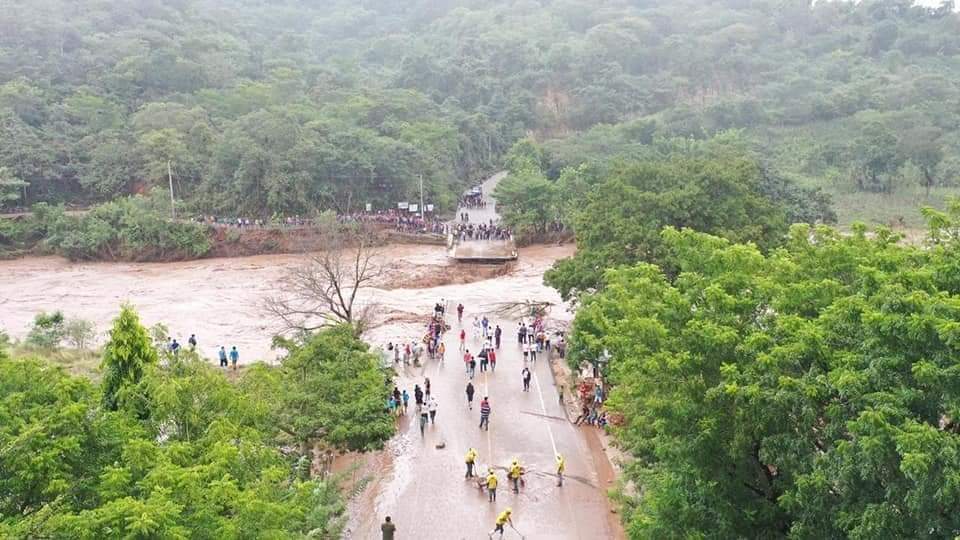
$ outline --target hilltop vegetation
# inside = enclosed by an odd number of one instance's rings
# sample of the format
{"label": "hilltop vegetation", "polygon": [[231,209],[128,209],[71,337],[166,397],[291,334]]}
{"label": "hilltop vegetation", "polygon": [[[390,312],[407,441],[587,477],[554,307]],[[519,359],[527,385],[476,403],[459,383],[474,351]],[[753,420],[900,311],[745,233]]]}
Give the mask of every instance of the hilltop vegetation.
{"label": "hilltop vegetation", "polygon": [[[259,214],[308,212],[319,207],[354,211],[368,201],[380,208],[415,195],[421,173],[430,199],[448,211],[462,186],[498,166],[508,147],[530,132],[548,145],[550,178],[564,167],[637,155],[664,138],[706,139],[724,130],[739,128],[772,169],[804,186],[825,186],[840,196],[843,221],[847,216],[877,217],[930,188],[936,197],[955,182],[960,165],[960,89],[960,21],[949,2],[938,8],[914,7],[909,0],[811,3],[805,0],[698,1],[493,0],[324,2],[183,0],[176,2],[43,0],[9,6],[0,20],[0,204],[15,206],[43,201],[85,204],[165,183],[167,162],[173,166],[176,193],[196,211]],[[874,210],[850,208],[850,193],[873,192]]]}

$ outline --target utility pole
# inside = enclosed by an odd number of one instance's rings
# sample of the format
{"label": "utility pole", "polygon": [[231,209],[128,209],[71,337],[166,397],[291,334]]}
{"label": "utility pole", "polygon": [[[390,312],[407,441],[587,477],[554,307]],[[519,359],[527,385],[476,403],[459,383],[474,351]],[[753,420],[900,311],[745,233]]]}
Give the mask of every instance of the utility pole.
{"label": "utility pole", "polygon": [[171,163],[169,159],[167,163],[168,175],[168,179],[171,202],[171,209],[172,219],[176,221],[175,203],[173,187],[172,177]]}
{"label": "utility pole", "polygon": [[420,215],[421,219],[424,219],[425,212],[423,194],[423,176],[421,173],[419,176],[420,198]]}

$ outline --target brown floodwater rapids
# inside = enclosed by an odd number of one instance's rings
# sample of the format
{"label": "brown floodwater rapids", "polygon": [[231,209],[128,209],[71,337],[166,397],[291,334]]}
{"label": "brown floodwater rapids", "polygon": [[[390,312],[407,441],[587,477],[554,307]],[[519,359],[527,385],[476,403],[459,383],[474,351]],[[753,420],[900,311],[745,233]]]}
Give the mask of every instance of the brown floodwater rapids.
{"label": "brown floodwater rapids", "polygon": [[[72,262],[56,257],[34,257],[0,262],[0,327],[14,338],[24,339],[37,312],[61,310],[65,316],[87,319],[96,325],[98,343],[102,343],[122,303],[128,302],[137,309],[145,326],[162,323],[168,327],[171,336],[184,344],[191,334],[196,334],[201,354],[215,360],[218,346],[238,346],[242,365],[259,360],[275,360],[276,353],[270,350],[271,337],[281,329],[263,308],[264,299],[277,294],[280,282],[289,269],[303,263],[307,255],[264,255],[251,257],[210,259],[171,263],[102,263]],[[443,246],[391,245],[380,250],[385,265],[396,269],[386,275],[403,277],[395,282],[389,277],[377,287],[363,291],[359,303],[376,302],[379,318],[398,322],[375,327],[366,336],[373,345],[410,338],[410,326],[400,321],[422,317],[441,298],[454,299],[468,305],[479,306],[521,299],[558,303],[551,316],[563,319],[566,315],[557,293],[542,283],[543,272],[556,260],[573,254],[574,246],[537,246],[521,249],[519,261],[503,275],[492,277],[491,267],[459,265],[448,261]]]}

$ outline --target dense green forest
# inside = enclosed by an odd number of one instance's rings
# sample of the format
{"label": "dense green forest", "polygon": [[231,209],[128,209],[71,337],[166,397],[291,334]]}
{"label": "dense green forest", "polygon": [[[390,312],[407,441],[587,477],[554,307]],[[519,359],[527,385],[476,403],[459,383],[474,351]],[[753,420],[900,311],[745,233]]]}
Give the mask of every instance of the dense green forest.
{"label": "dense green forest", "polygon": [[[312,468],[313,462],[327,463],[327,452],[379,449],[394,432],[394,420],[385,409],[388,374],[349,327],[335,327],[307,337],[303,342],[284,342],[289,354],[278,368],[256,364],[229,378],[189,350],[171,354],[162,337],[156,342],[132,309],[125,307],[115,321],[93,380],[69,374],[50,360],[60,338],[43,342],[44,347],[11,358],[0,338],[0,519],[0,538],[339,538],[345,519],[342,478]],[[35,330],[45,336],[62,335],[63,316],[38,316]]]}
{"label": "dense green forest", "polygon": [[182,0],[174,2],[127,0],[114,2],[45,0],[8,6],[0,20],[0,185],[4,205],[27,206],[39,201],[85,204],[164,184],[170,162],[178,195],[194,211],[262,214],[308,212],[322,206],[349,211],[371,201],[377,208],[414,195],[423,174],[429,199],[448,211],[459,188],[500,165],[504,153],[517,140],[531,133],[548,148],[548,177],[556,179],[564,167],[643,154],[665,138],[707,139],[725,130],[739,129],[772,170],[803,186],[822,186],[835,193],[842,216],[888,220],[905,216],[909,224],[929,188],[936,200],[953,185],[960,170],[960,20],[949,1],[938,7],[918,7],[908,0],[813,3],[807,0],[654,1],[650,0],[481,1],[477,0],[327,2]]}
{"label": "dense green forest", "polygon": [[625,467],[619,498],[630,538],[753,538],[838,539],[955,538],[960,532],[958,475],[960,471],[960,395],[957,383],[960,241],[960,203],[954,201],[949,213],[926,210],[930,228],[927,247],[906,246],[887,228],[869,235],[863,226],[846,235],[826,226],[795,225],[785,246],[765,255],[754,245],[737,243],[691,230],[663,229],[661,246],[675,271],[644,263],[607,270],[601,292],[582,296],[571,337],[573,366],[609,352],[610,360],[604,367],[613,389],[606,407],[624,418],[614,431],[621,447],[634,458]]}

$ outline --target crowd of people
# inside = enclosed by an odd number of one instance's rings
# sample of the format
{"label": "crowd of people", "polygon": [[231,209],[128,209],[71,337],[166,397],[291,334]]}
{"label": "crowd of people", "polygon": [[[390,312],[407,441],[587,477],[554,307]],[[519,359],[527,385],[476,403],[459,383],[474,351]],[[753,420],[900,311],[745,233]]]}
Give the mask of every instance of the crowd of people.
{"label": "crowd of people", "polygon": [[495,225],[492,219],[489,223],[471,224],[473,223],[458,223],[453,230],[456,239],[462,242],[472,240],[509,240],[513,234],[509,229]]}
{"label": "crowd of people", "polygon": [[194,218],[195,222],[216,227],[231,228],[278,228],[309,227],[314,225],[314,220],[309,218],[298,215],[290,216],[284,216],[274,215],[271,219],[240,217],[227,217],[212,215],[201,215]]}
{"label": "crowd of people", "polygon": [[[464,315],[470,310],[461,303],[456,305],[455,313],[448,313],[448,302],[442,298],[435,306],[427,321],[423,337],[403,343],[389,342],[384,349],[385,358],[390,359],[398,371],[406,371],[409,366],[420,366],[425,359],[445,362],[447,354],[444,338],[450,330],[459,340],[459,352],[464,363],[465,396],[468,411],[473,411],[475,397],[479,401],[478,412],[474,413],[479,415],[478,429],[485,432],[490,430],[493,407],[490,397],[480,392],[475,380],[479,373],[488,373],[491,377],[496,371],[499,353],[505,344],[503,327],[485,314],[468,315],[469,322],[464,322]],[[426,439],[428,431],[436,426],[439,401],[429,377],[423,377],[422,382],[414,382],[412,392],[395,385],[387,398],[387,409],[399,418],[407,416],[413,406],[413,422],[417,422],[422,437]],[[552,345],[542,317],[536,317],[531,321],[520,321],[517,325],[517,347],[525,353],[520,372],[523,391],[529,391],[536,354],[550,351]],[[497,468],[492,464],[480,471],[480,455],[476,448],[470,447],[464,457],[465,479],[472,481],[484,492],[488,501],[494,505],[497,500],[497,491],[502,479],[498,475]],[[515,456],[505,467],[505,479],[513,492],[518,493],[524,488],[526,469]],[[499,514],[491,534],[503,534],[505,526],[512,526],[512,509],[506,508]],[[566,463],[562,455],[556,454],[555,467],[556,486],[562,486]],[[396,530],[396,525],[390,520],[383,524],[384,537]],[[564,404],[561,391],[559,403]]]}

